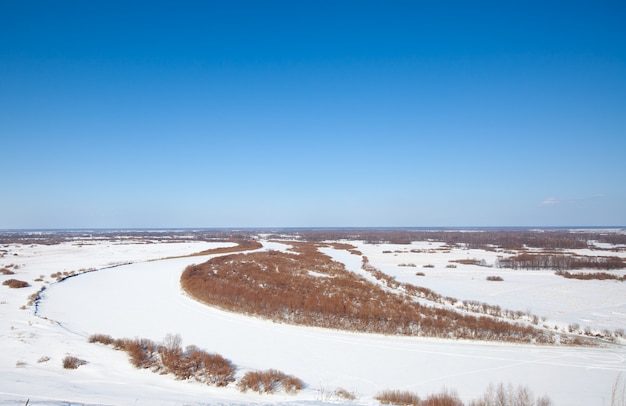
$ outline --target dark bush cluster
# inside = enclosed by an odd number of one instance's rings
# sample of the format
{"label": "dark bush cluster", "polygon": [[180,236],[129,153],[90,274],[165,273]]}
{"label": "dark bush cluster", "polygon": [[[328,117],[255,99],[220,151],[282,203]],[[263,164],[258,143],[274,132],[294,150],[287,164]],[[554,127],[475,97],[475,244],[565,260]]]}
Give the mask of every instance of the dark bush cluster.
{"label": "dark bush cluster", "polygon": [[626,263],[620,257],[610,256],[590,256],[570,255],[550,253],[523,253],[518,255],[505,258],[498,258],[496,265],[501,268],[519,269],[540,270],[546,269],[553,270],[597,269],[600,270],[613,270],[626,268]]}

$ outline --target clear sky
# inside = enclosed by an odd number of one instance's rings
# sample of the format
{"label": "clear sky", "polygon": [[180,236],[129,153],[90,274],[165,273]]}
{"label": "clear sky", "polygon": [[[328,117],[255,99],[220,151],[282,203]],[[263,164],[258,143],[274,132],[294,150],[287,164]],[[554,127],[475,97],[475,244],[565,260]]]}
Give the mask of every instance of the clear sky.
{"label": "clear sky", "polygon": [[622,1],[437,1],[145,1],[4,1],[0,3],[0,228],[322,227],[381,226],[625,226],[626,220],[626,7]]}

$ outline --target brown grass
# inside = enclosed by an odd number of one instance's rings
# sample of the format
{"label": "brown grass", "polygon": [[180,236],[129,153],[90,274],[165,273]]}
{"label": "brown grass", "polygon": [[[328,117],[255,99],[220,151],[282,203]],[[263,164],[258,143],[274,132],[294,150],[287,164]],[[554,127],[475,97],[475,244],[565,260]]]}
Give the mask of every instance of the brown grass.
{"label": "brown grass", "polygon": [[7,286],[11,288],[23,288],[31,286],[28,282],[15,279],[9,279],[5,281],[2,284]]}
{"label": "brown grass", "polygon": [[16,273],[7,268],[0,268],[0,274],[5,275],[12,275]]}

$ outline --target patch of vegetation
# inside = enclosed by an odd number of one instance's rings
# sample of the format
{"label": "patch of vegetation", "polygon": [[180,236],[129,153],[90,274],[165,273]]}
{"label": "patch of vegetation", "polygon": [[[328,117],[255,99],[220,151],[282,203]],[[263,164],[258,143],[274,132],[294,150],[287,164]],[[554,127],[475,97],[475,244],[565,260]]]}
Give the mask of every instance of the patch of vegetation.
{"label": "patch of vegetation", "polygon": [[416,394],[412,392],[408,391],[394,390],[384,390],[377,394],[374,398],[383,404],[401,405],[420,406],[421,401],[420,397]]}
{"label": "patch of vegetation", "polygon": [[498,258],[496,265],[501,268],[519,269],[540,270],[548,269],[557,271],[562,270],[591,269],[604,270],[614,270],[626,268],[626,263],[621,257],[607,256],[591,256],[571,255],[548,253],[521,253],[521,254],[505,258]]}
{"label": "patch of vegetation", "polygon": [[[536,399],[530,390],[526,387],[519,386],[515,388],[511,385],[506,386],[502,383],[495,387],[492,383],[488,388],[484,395],[477,399],[470,402],[468,406],[550,406],[552,403],[548,397],[540,397]],[[464,406],[464,404],[456,392],[444,388],[440,393],[432,394],[422,399],[415,393],[410,391],[392,390],[384,390],[378,393],[374,398],[383,404],[418,406]]]}
{"label": "patch of vegetation", "polygon": [[516,388],[511,384],[507,386],[501,383],[495,387],[492,383],[483,396],[476,400],[470,402],[469,406],[490,406],[495,405],[510,406],[549,406],[553,404],[547,396],[540,397],[535,400],[534,396],[528,387],[520,386]]}
{"label": "patch of vegetation", "polygon": [[589,280],[609,280],[626,281],[626,275],[621,275],[610,274],[605,272],[589,273],[572,273],[565,271],[558,271],[554,274],[568,279]]}
{"label": "patch of vegetation", "polygon": [[504,281],[504,279],[500,276],[487,276],[486,279],[488,281]]}
{"label": "patch of vegetation", "polygon": [[63,367],[63,368],[68,369],[76,369],[81,366],[87,364],[87,362],[74,356],[68,356],[64,357],[62,361]]}
{"label": "patch of vegetation", "polygon": [[490,267],[484,259],[479,260],[479,259],[474,258],[472,259],[465,259],[453,260],[449,261],[452,262],[467,265],[473,265],[485,267]]}
{"label": "patch of vegetation", "polygon": [[15,279],[7,279],[9,280],[5,280],[2,284],[11,288],[23,288],[31,286],[28,282]]}
{"label": "patch of vegetation", "polygon": [[[293,252],[268,251],[216,257],[203,264],[187,266],[181,278],[181,284],[184,290],[197,299],[205,303],[225,310],[264,317],[279,322],[365,332],[436,337],[547,343],[555,341],[552,335],[527,325],[507,322],[491,317],[466,314],[442,306],[438,307],[421,305],[417,299],[425,299],[444,304],[457,304],[457,300],[453,298],[444,298],[427,289],[408,284],[400,284],[393,278],[370,266],[364,257],[364,269],[380,280],[381,284],[393,289],[402,289],[403,295],[390,292],[364,278],[347,271],[342,263],[335,262],[317,250],[317,246],[312,243],[293,243]],[[493,310],[493,316],[501,316],[503,312],[499,307],[486,307],[482,305],[476,308],[484,312]],[[327,278],[313,277],[311,272],[330,276]],[[467,311],[473,311],[475,307],[467,305]]]}
{"label": "patch of vegetation", "polygon": [[298,378],[294,376],[286,374],[277,370],[271,369],[266,371],[251,371],[246,373],[241,379],[238,384],[239,389],[243,392],[250,390],[263,394],[264,393],[274,393],[279,391],[283,391],[287,393],[293,394],[304,388],[304,383]]}
{"label": "patch of vegetation", "polygon": [[218,354],[208,353],[194,346],[188,346],[184,351],[181,347],[181,338],[177,335],[167,335],[163,343],[159,344],[147,339],[113,339],[110,335],[96,334],[89,337],[89,342],[111,345],[116,349],[125,351],[129,356],[131,364],[139,369],[148,369],[158,373],[172,373],[177,379],[186,380],[192,379],[213,386],[226,386],[230,383],[235,381],[236,366],[230,361]]}

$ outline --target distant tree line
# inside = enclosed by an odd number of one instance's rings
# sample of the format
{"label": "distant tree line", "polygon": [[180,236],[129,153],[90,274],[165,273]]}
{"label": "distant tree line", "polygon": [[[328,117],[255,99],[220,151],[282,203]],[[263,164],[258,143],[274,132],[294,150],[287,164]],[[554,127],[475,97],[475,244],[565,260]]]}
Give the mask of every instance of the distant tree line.
{"label": "distant tree line", "polygon": [[552,253],[522,253],[518,255],[507,257],[501,257],[497,259],[496,266],[502,268],[518,269],[541,270],[549,269],[558,271],[563,270],[590,269],[605,270],[616,270],[626,268],[626,263],[620,257],[612,256],[586,256],[568,255]]}

